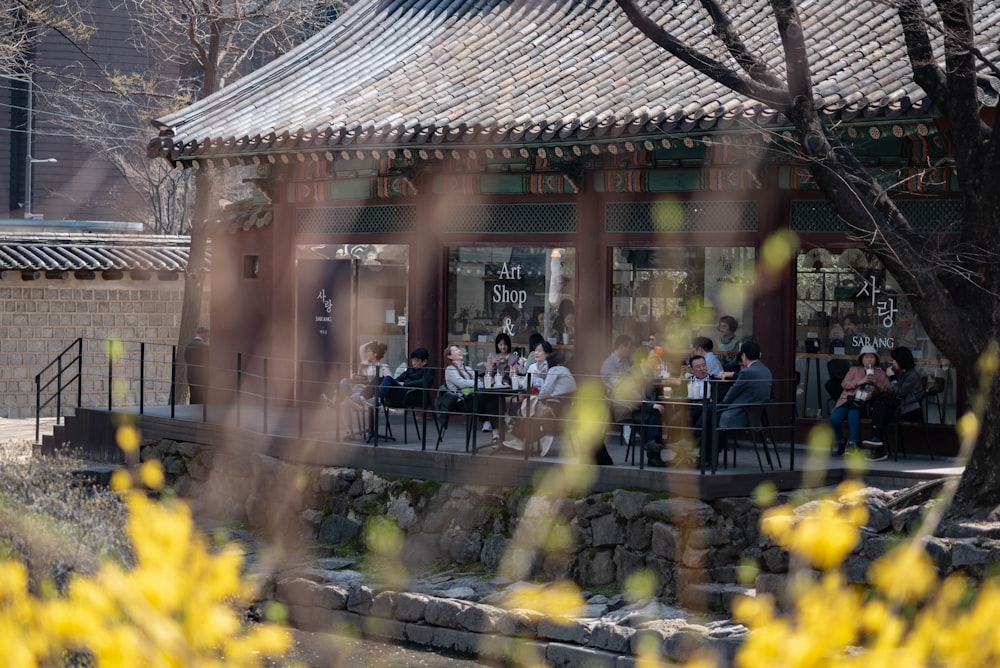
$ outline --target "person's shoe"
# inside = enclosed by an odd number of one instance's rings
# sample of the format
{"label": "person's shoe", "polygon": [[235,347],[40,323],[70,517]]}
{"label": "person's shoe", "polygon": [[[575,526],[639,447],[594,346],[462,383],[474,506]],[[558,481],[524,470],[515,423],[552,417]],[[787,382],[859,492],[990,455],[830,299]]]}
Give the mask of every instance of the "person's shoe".
{"label": "person's shoe", "polygon": [[859,450],[860,450],[860,446],[858,442],[854,441],[848,441],[846,445],[846,454],[848,455]]}
{"label": "person's shoe", "polygon": [[490,421],[486,420],[483,424],[482,431],[485,432],[489,432],[493,430],[493,427]]}
{"label": "person's shoe", "polygon": [[662,459],[658,452],[647,452],[647,466],[651,467],[660,468],[665,468],[667,465]]}
{"label": "person's shoe", "polygon": [[868,454],[867,459],[873,462],[882,461],[887,459],[887,450],[883,447],[876,447]]}
{"label": "person's shoe", "polygon": [[844,456],[846,449],[846,442],[840,441],[836,447],[834,453],[835,457],[840,457]]}
{"label": "person's shoe", "polygon": [[493,430],[492,431],[492,444],[495,445],[500,444],[499,431],[495,429]]}
{"label": "person's shoe", "polygon": [[874,436],[870,438],[863,441],[863,445],[870,448],[877,449],[883,447],[883,442],[881,438]]}

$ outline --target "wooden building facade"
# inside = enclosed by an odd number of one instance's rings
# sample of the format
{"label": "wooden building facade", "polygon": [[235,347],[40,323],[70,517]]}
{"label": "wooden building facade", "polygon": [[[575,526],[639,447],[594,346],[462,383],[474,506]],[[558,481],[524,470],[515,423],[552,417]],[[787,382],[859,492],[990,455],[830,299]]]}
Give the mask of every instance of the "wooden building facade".
{"label": "wooden building facade", "polygon": [[[924,335],[892,277],[866,254],[813,185],[786,121],[762,104],[746,100],[669,57],[635,31],[612,0],[374,1],[359,3],[313,40],[217,94],[156,122],[161,134],[150,143],[149,153],[185,168],[250,170],[268,215],[218,231],[213,246],[213,338],[216,346],[281,362],[292,380],[308,374],[302,365],[356,362],[358,343],[377,337],[388,342],[393,367],[418,345],[429,348],[436,365],[446,344],[465,345],[475,363],[491,349],[497,332],[508,332],[518,348],[535,330],[567,350],[578,373],[595,373],[619,334],[664,346],[679,359],[697,335],[710,336],[723,356],[746,335],[761,341],[766,361],[778,378],[814,377],[801,395],[801,416],[824,410],[822,359],[853,356],[867,342],[885,350],[904,343],[943,377],[953,373]],[[825,5],[802,8],[805,27],[814,40],[817,99],[843,139],[883,180],[915,226],[947,236],[962,215],[949,165],[949,141],[919,88],[909,80],[898,27],[878,2],[864,2],[859,11],[844,15]],[[751,17],[768,15],[767,3],[751,1],[732,10],[750,45],[765,52],[778,41],[772,24]],[[697,33],[698,11],[671,16],[666,8],[649,9],[667,28]],[[951,377],[949,407],[940,422],[951,421],[960,396]],[[794,249],[792,263],[772,265],[783,244]],[[733,344],[719,324],[725,315],[738,323]],[[289,384],[289,395],[303,393],[302,384]]]}

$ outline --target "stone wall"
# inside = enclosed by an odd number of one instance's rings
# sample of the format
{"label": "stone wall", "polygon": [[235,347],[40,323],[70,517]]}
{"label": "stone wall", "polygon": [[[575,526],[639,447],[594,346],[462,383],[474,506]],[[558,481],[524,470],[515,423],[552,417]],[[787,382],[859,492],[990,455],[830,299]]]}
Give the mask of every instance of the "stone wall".
{"label": "stone wall", "polygon": [[[296,466],[265,455],[222,452],[205,446],[166,440],[144,447],[142,457],[161,459],[179,494],[191,500],[196,511],[246,522],[266,532],[283,533],[329,546],[361,546],[361,531],[370,517],[389,517],[407,536],[402,558],[410,572],[419,572],[434,564],[465,564],[495,572],[517,529],[538,522],[539,507],[559,517],[556,530],[564,528],[572,539],[564,546],[533,557],[531,574],[549,580],[568,577],[584,587],[622,587],[629,575],[644,567],[657,576],[656,596],[694,610],[727,611],[734,595],[754,589],[781,592],[788,568],[788,554],[757,530],[761,511],[746,497],[723,498],[710,502],[681,497],[667,498],[640,491],[621,490],[574,499],[547,499],[533,507],[528,490],[468,486],[402,479],[388,480],[365,470]],[[929,494],[916,491],[865,490],[869,517],[859,544],[844,566],[851,582],[863,582],[869,565],[895,540],[911,531],[925,512]],[[980,578],[1000,556],[1000,526],[950,522],[941,526],[927,548],[944,575],[958,569]],[[739,583],[739,571],[747,562],[758,569],[751,583]]]}
{"label": "stone wall", "polygon": [[[128,380],[118,388],[121,405],[138,404],[138,375],[139,342],[146,342],[147,365],[145,394],[147,403],[167,404],[169,395],[169,362],[171,346],[177,343],[184,287],[183,276],[171,273],[177,280],[166,280],[154,273],[148,280],[134,280],[127,271],[122,279],[104,280],[99,273],[94,280],[79,280],[71,272],[66,279],[48,279],[43,272],[38,280],[24,281],[19,272],[9,271],[0,281],[0,407],[0,417],[34,417],[36,399],[35,376],[78,338],[84,338],[82,381],[83,406],[106,406],[108,398],[107,339],[117,339],[128,342],[114,375]],[[43,416],[54,415],[53,410],[43,411]]]}
{"label": "stone wall", "polygon": [[[364,551],[364,524],[374,517],[392,519],[406,536],[400,557],[409,574],[455,566],[495,573],[520,528],[538,521],[538,512],[556,515],[572,540],[532,558],[526,577],[545,582],[569,577],[586,589],[621,592],[628,576],[645,567],[656,579],[652,612],[597,616],[553,626],[534,613],[502,610],[488,601],[454,601],[461,595],[447,592],[435,598],[368,584],[361,573],[331,571],[314,563],[289,572],[272,574],[272,595],[290,606],[292,622],[304,628],[327,628],[334,623],[352,623],[372,635],[470,653],[499,651],[491,643],[514,636],[533,643],[555,665],[573,666],[593,659],[596,665],[629,665],[642,634],[656,635],[663,655],[681,661],[696,647],[713,647],[729,664],[746,629],[718,617],[705,624],[665,618],[669,603],[707,616],[728,614],[736,594],[768,591],[782,597],[789,569],[789,555],[757,530],[761,513],[748,498],[724,498],[712,502],[624,490],[572,499],[533,499],[526,490],[468,486],[381,477],[363,469],[298,466],[262,454],[229,452],[197,444],[165,440],[144,445],[140,457],[161,459],[169,481],[181,496],[188,498],[196,515],[246,522],[270,538],[289,537],[329,550]],[[869,517],[858,544],[843,566],[849,582],[864,583],[869,565],[901,537],[910,533],[927,511],[939,480],[901,491],[863,490]],[[958,571],[982,579],[1000,558],[1000,524],[952,521],[941,525],[926,547],[942,575]],[[738,583],[738,571],[752,572],[750,584]],[[814,501],[799,506],[795,512],[805,512]]]}

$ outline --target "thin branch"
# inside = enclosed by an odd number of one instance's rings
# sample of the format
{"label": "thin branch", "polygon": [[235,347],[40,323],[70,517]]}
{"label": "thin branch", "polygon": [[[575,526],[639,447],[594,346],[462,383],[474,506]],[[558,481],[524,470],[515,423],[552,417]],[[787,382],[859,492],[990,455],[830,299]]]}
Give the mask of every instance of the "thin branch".
{"label": "thin branch", "polygon": [[712,20],[713,26],[713,32],[720,40],[739,65],[748,75],[752,79],[772,88],[782,88],[783,84],[779,78],[768,72],[766,62],[756,57],[745,45],[727,13],[722,8],[716,0],[701,0],[701,4]]}

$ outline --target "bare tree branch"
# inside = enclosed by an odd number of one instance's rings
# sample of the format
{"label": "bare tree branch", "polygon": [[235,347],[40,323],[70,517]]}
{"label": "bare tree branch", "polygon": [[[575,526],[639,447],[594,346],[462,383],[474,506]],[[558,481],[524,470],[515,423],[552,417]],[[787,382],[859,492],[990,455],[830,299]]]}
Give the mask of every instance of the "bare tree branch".
{"label": "bare tree branch", "polygon": [[726,48],[739,65],[752,79],[772,88],[779,89],[783,87],[782,80],[768,72],[766,62],[752,54],[742,40],[729,17],[716,0],[701,0],[701,4],[711,18],[713,25],[713,33],[722,41]]}
{"label": "bare tree branch", "polygon": [[635,0],[615,0],[635,26],[652,41],[694,68],[736,92],[769,105],[780,111],[785,112],[791,103],[787,90],[782,87],[769,85],[742,75],[732,68],[683,42],[654,22],[636,5]]}

